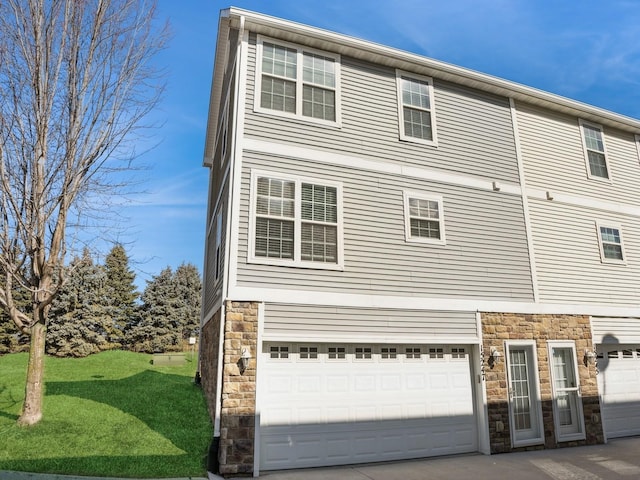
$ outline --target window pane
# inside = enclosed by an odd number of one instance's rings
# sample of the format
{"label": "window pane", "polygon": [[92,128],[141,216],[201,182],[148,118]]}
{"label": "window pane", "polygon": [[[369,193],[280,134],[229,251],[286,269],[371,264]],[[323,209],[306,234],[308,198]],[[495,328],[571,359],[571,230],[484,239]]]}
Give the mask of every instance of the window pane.
{"label": "window pane", "polygon": [[605,227],[600,227],[601,235],[603,242],[609,242],[620,243],[620,234],[618,229]]}
{"label": "window pane", "polygon": [[294,82],[281,79],[263,76],[261,90],[261,107],[291,113],[295,113],[296,109],[296,87]]}
{"label": "window pane", "polygon": [[263,218],[256,218],[256,226],[255,255],[263,257],[284,258],[289,259],[293,258],[293,244],[294,224],[290,221],[278,220]]}
{"label": "window pane", "polygon": [[608,244],[603,244],[603,250],[605,258],[619,260],[623,260],[622,249],[620,245]]}
{"label": "window pane", "polygon": [[440,239],[440,227],[439,222],[435,221],[418,219],[416,218],[410,218],[411,234],[412,237],[418,237],[427,238]]}
{"label": "window pane", "polygon": [[608,259],[623,260],[623,255],[619,228],[600,227],[600,233],[604,257]]}
{"label": "window pane", "polygon": [[405,135],[426,140],[432,140],[433,138],[432,134],[431,117],[430,112],[419,110],[407,107],[403,107],[404,125],[404,129]]}
{"label": "window pane", "polygon": [[335,62],[333,59],[318,55],[308,53],[304,52],[303,69],[303,80],[307,83],[312,83],[323,86],[332,88],[335,87]]}
{"label": "window pane", "polygon": [[589,150],[594,150],[600,152],[604,152],[604,144],[602,140],[602,134],[599,129],[584,125],[583,128],[585,139],[586,145]]}
{"label": "window pane", "polygon": [[589,166],[591,175],[596,176],[603,178],[608,178],[608,172],[606,162],[605,155],[601,153],[589,150],[588,149],[588,154]]}
{"label": "window pane", "polygon": [[310,117],[333,121],[335,121],[335,92],[331,90],[327,90],[322,88],[309,85],[304,85],[303,90],[303,115]]}
{"label": "window pane", "polygon": [[274,179],[263,177],[258,178],[257,191],[256,213],[259,215],[265,215],[291,218],[294,216],[295,202],[294,198],[295,194],[295,183],[291,181],[285,181],[278,179]]}
{"label": "window pane", "polygon": [[273,75],[281,76],[292,79],[296,79],[297,71],[296,65],[297,63],[297,54],[296,50],[280,46],[265,42],[263,45],[263,49],[262,72]]}
{"label": "window pane", "polygon": [[335,187],[330,187],[319,185],[307,184],[303,183],[301,187],[302,203],[301,208],[303,220],[311,220],[315,221],[337,223],[337,191]]}
{"label": "window pane", "polygon": [[337,227],[331,226],[303,223],[301,233],[302,238],[301,248],[302,260],[330,263],[337,263]]}
{"label": "window pane", "polygon": [[426,82],[415,79],[410,79],[403,77],[402,80],[402,90],[403,104],[427,110],[430,109],[430,103],[428,85]]}

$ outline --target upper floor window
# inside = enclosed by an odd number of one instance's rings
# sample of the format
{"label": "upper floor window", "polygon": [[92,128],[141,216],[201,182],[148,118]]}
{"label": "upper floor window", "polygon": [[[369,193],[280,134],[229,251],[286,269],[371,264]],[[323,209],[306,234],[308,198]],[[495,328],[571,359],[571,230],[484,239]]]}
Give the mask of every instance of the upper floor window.
{"label": "upper floor window", "polygon": [[431,145],[437,145],[435,122],[435,111],[433,103],[433,80],[429,77],[419,76],[400,71],[396,71],[397,83],[397,94],[398,98],[400,139],[424,143]]}
{"label": "upper floor window", "polygon": [[433,243],[445,245],[445,232],[443,206],[442,197],[408,192],[404,192],[405,226],[405,235],[406,241]]}
{"label": "upper floor window", "polygon": [[331,181],[303,179],[287,175],[275,174],[253,171],[252,176],[252,217],[251,224],[249,260],[256,263],[335,269],[342,269],[342,227],[341,223],[342,209],[341,198],[342,192],[341,185]]}
{"label": "upper floor window", "polygon": [[258,74],[256,78],[256,95],[255,110],[303,118],[335,125],[339,122],[339,56],[296,46],[282,42],[259,38],[258,45]]}
{"label": "upper floor window", "polygon": [[626,260],[622,238],[621,227],[615,224],[596,222],[600,247],[601,261],[607,263],[624,263]]}
{"label": "upper floor window", "polygon": [[581,128],[585,158],[587,165],[588,178],[605,179],[610,179],[610,175],[608,166],[606,149],[602,127],[598,125],[585,122],[580,119],[580,124]]}

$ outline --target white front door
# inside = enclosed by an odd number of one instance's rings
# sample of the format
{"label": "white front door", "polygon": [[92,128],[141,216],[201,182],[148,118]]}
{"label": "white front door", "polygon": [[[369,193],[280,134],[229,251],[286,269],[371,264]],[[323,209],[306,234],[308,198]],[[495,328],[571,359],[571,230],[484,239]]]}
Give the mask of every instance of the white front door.
{"label": "white front door", "polygon": [[535,354],[535,341],[517,342],[506,342],[506,351],[507,371],[509,386],[509,407],[512,443],[514,447],[543,443],[544,439],[543,435],[542,416],[537,373],[537,364]]}
{"label": "white front door", "polygon": [[473,452],[478,450],[477,430],[471,377],[469,347],[463,346],[384,344],[356,345],[350,344],[270,343],[264,345],[258,372],[258,406],[260,418],[260,470],[270,470],[384,461]]}
{"label": "white front door", "polygon": [[549,355],[551,374],[553,403],[556,438],[558,442],[585,439],[585,434],[584,420],[580,392],[579,378],[577,374],[577,362],[574,342],[561,342],[549,341]]}

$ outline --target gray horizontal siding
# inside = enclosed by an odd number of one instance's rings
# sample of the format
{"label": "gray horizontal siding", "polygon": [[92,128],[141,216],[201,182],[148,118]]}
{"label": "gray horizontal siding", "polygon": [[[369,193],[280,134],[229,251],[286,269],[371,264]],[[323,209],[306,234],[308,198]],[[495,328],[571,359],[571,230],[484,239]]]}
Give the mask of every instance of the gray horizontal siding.
{"label": "gray horizontal siding", "polygon": [[640,318],[614,318],[592,317],[591,321],[593,340],[594,343],[616,344],[640,344]]}
{"label": "gray horizontal siding", "polygon": [[245,127],[245,136],[300,145],[312,148],[377,158],[388,162],[432,168],[475,175],[492,180],[518,182],[518,175],[509,103],[507,99],[486,94],[452,84],[434,80],[438,148],[399,140],[398,111],[395,70],[342,56],[341,74],[342,102],[342,128],[333,128],[254,112],[255,64],[255,36],[251,36],[248,61]]}
{"label": "gray horizontal siding", "polygon": [[[363,171],[265,155],[247,154],[243,160],[238,263],[238,284],[252,287],[298,289],[373,294],[431,297],[477,297],[485,299],[503,299],[528,301],[533,298],[526,237],[523,222],[521,198],[516,196]],[[247,264],[247,242],[249,215],[250,168],[343,182],[345,269],[341,272]],[[443,196],[447,246],[405,242],[403,189]]]}
{"label": "gray horizontal siding", "polygon": [[405,336],[409,339],[435,340],[439,337],[448,338],[477,339],[476,317],[474,312],[461,312],[352,308],[328,306],[317,306],[282,304],[267,304],[265,307],[264,334],[272,339],[282,336],[289,338],[296,337],[302,340],[311,335],[332,335],[336,338],[344,338],[353,341],[355,334],[368,341],[375,337],[382,338],[386,335],[391,336]]}
{"label": "gray horizontal siding", "polygon": [[[222,198],[218,212],[213,207],[211,207],[213,227],[207,237],[206,250],[206,259],[203,276],[204,280],[204,309],[205,315],[213,309],[220,300],[222,295],[223,281],[225,265],[225,253],[227,246],[226,230],[227,214],[227,199],[225,194]],[[220,251],[220,275],[218,279],[215,279],[216,265],[216,226],[215,219],[219,210],[223,212],[222,233],[222,239]],[[225,193],[228,191],[225,184]]]}
{"label": "gray horizontal siding", "polygon": [[611,179],[610,183],[588,178],[578,118],[545,110],[518,102],[517,106],[519,131],[526,178],[528,187],[543,189],[606,200],[614,199],[624,203],[637,204],[640,175],[640,163],[634,137],[632,134],[605,128],[604,133],[607,152],[607,158]]}
{"label": "gray horizontal siding", "polygon": [[[620,215],[553,202],[530,199],[529,203],[536,262],[537,275],[541,301],[546,302],[572,302],[588,304],[637,305],[640,294],[640,225],[637,218]],[[621,225],[627,265],[605,263],[601,262],[596,225],[597,220],[610,222]]]}

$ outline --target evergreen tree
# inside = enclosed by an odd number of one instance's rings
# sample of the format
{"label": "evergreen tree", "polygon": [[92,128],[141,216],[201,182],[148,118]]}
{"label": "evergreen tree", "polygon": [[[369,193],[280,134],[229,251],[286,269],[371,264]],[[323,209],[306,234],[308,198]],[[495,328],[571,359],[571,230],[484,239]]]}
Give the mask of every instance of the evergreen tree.
{"label": "evergreen tree", "polygon": [[180,351],[183,347],[183,339],[197,333],[199,324],[201,281],[197,268],[191,264],[182,264],[174,273],[170,267],[164,268],[159,275],[155,276],[148,283],[141,297],[142,302],[140,323],[131,330],[131,340],[134,350],[151,353],[169,351]]}
{"label": "evergreen tree", "polygon": [[105,258],[106,286],[105,292],[108,308],[108,313],[112,320],[112,324],[109,329],[109,341],[114,344],[122,346],[125,342],[126,330],[136,323],[137,307],[136,302],[139,296],[135,283],[135,273],[129,268],[129,258],[122,244],[116,244]]}
{"label": "evergreen tree", "polygon": [[69,356],[82,357],[113,347],[109,341],[109,330],[111,326],[111,319],[107,312],[105,293],[106,272],[100,265],[95,265],[89,252],[86,248],[82,256],[73,260],[70,265],[71,273],[52,305],[46,344],[46,352],[51,355],[65,357]]}
{"label": "evergreen tree", "polygon": [[[15,324],[4,310],[0,310],[0,354],[28,351],[29,347],[29,336],[19,330]],[[23,288],[18,288],[14,287],[11,291],[15,302],[22,311],[30,312],[30,294]]]}
{"label": "evergreen tree", "polygon": [[179,301],[178,322],[182,329],[182,338],[186,339],[191,336],[197,336],[199,332],[202,282],[197,267],[191,263],[184,264],[183,262],[177,269],[174,276],[174,280],[176,284],[176,293]]}
{"label": "evergreen tree", "polygon": [[181,332],[178,323],[178,306],[175,293],[175,286],[172,269],[167,267],[149,281],[141,297],[142,302],[140,323],[132,329],[130,337],[134,350],[152,353],[171,351],[177,351],[181,349]]}

